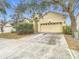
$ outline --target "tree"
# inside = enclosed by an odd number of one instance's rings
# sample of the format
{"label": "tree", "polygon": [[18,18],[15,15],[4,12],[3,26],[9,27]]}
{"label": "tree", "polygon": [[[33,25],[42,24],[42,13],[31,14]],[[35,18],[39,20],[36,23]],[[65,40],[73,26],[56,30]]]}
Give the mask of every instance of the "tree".
{"label": "tree", "polygon": [[74,33],[76,30],[76,18],[74,14],[75,10],[78,8],[79,4],[79,0],[52,0],[52,3],[56,6],[60,5],[62,7],[63,11],[64,12],[68,13],[70,17],[71,21],[71,28],[73,37],[74,37]]}
{"label": "tree", "polygon": [[[76,18],[74,14],[75,10],[78,8],[79,4],[79,0],[41,0],[41,3],[38,4],[36,1],[37,0],[29,0],[30,2],[31,3],[22,2],[21,6],[22,4],[24,7],[20,7],[25,9],[23,10],[24,12],[27,11],[34,14],[37,13],[41,13],[45,11],[49,8],[51,4],[53,4],[55,8],[59,8],[56,6],[61,6],[63,10],[63,12],[65,12],[69,14],[71,20],[71,24],[72,34],[74,38],[74,33],[76,29]],[[22,0],[24,1],[26,0]],[[26,6],[24,6],[24,5],[25,5]]]}
{"label": "tree", "polygon": [[22,21],[24,21],[25,17],[23,15],[26,9],[26,8],[22,1],[24,0],[20,0],[21,3],[16,6],[14,4],[13,7],[14,5],[13,10],[15,11],[13,15],[11,16],[14,21],[14,23],[15,25]]}
{"label": "tree", "polygon": [[3,32],[5,31],[3,29],[4,27],[7,22],[5,18],[5,15],[3,20],[2,18],[0,22],[1,22],[1,29],[0,27],[2,33]]}
{"label": "tree", "polygon": [[6,15],[6,8],[10,7],[10,4],[5,1],[7,0],[0,0],[0,11],[1,13],[5,13]]}
{"label": "tree", "polygon": [[3,14],[3,18],[5,19],[1,20],[1,25],[2,23],[1,28],[1,32],[3,32],[3,28],[6,23],[5,21],[6,21],[5,17],[7,13],[6,12],[6,8],[10,7],[10,5],[5,1],[7,0],[0,0],[0,13]]}
{"label": "tree", "polygon": [[35,27],[36,31],[34,32],[38,32],[38,22],[39,20],[37,19],[42,18],[42,13],[49,8],[46,7],[51,5],[49,4],[52,2],[48,1],[43,0],[45,1],[40,0],[42,1],[39,5],[36,0],[28,0],[30,1],[27,1],[31,3],[27,3],[26,0],[23,0],[19,2],[21,3],[17,5],[19,6],[16,7],[16,11],[17,9],[21,15],[22,14],[26,12],[30,12],[28,13],[32,14],[32,19],[35,23]]}
{"label": "tree", "polygon": [[17,23],[23,22],[26,18],[20,14],[19,13],[15,13],[9,17],[11,17],[12,20],[13,18],[12,24],[13,26],[19,24]]}
{"label": "tree", "polygon": [[13,20],[13,24],[15,24],[16,25],[19,21],[19,17],[17,13],[14,13],[11,17]]}

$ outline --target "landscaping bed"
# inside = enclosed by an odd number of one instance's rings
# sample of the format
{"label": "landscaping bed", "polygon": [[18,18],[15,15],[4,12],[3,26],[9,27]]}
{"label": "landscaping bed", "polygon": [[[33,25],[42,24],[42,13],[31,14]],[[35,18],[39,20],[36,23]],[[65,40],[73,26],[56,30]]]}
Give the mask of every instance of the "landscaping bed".
{"label": "landscaping bed", "polygon": [[66,40],[69,46],[69,48],[75,50],[79,52],[79,40],[74,40],[71,35],[65,35]]}

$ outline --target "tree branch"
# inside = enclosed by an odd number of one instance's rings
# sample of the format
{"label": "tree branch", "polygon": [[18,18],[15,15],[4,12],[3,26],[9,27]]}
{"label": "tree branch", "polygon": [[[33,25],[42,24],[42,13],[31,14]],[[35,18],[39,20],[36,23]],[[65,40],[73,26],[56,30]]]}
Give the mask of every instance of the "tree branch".
{"label": "tree branch", "polygon": [[67,13],[67,6],[66,8],[65,4],[61,3],[61,1],[59,0],[53,0],[52,3],[58,5],[60,5],[65,13],[66,11]]}

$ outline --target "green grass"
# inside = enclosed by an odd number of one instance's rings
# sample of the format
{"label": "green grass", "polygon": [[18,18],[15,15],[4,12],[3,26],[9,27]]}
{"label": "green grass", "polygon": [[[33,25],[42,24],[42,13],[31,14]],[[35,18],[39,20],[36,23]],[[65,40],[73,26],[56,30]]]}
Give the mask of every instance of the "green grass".
{"label": "green grass", "polygon": [[19,35],[16,33],[1,33],[0,36],[0,38],[12,39],[18,39],[24,37],[26,35]]}

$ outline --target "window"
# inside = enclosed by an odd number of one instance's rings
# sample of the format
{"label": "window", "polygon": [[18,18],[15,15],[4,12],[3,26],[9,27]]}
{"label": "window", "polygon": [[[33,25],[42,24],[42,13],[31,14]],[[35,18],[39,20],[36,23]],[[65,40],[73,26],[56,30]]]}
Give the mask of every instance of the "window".
{"label": "window", "polygon": [[42,23],[39,25],[53,25],[58,24],[62,24],[62,22],[53,22],[51,23]]}

